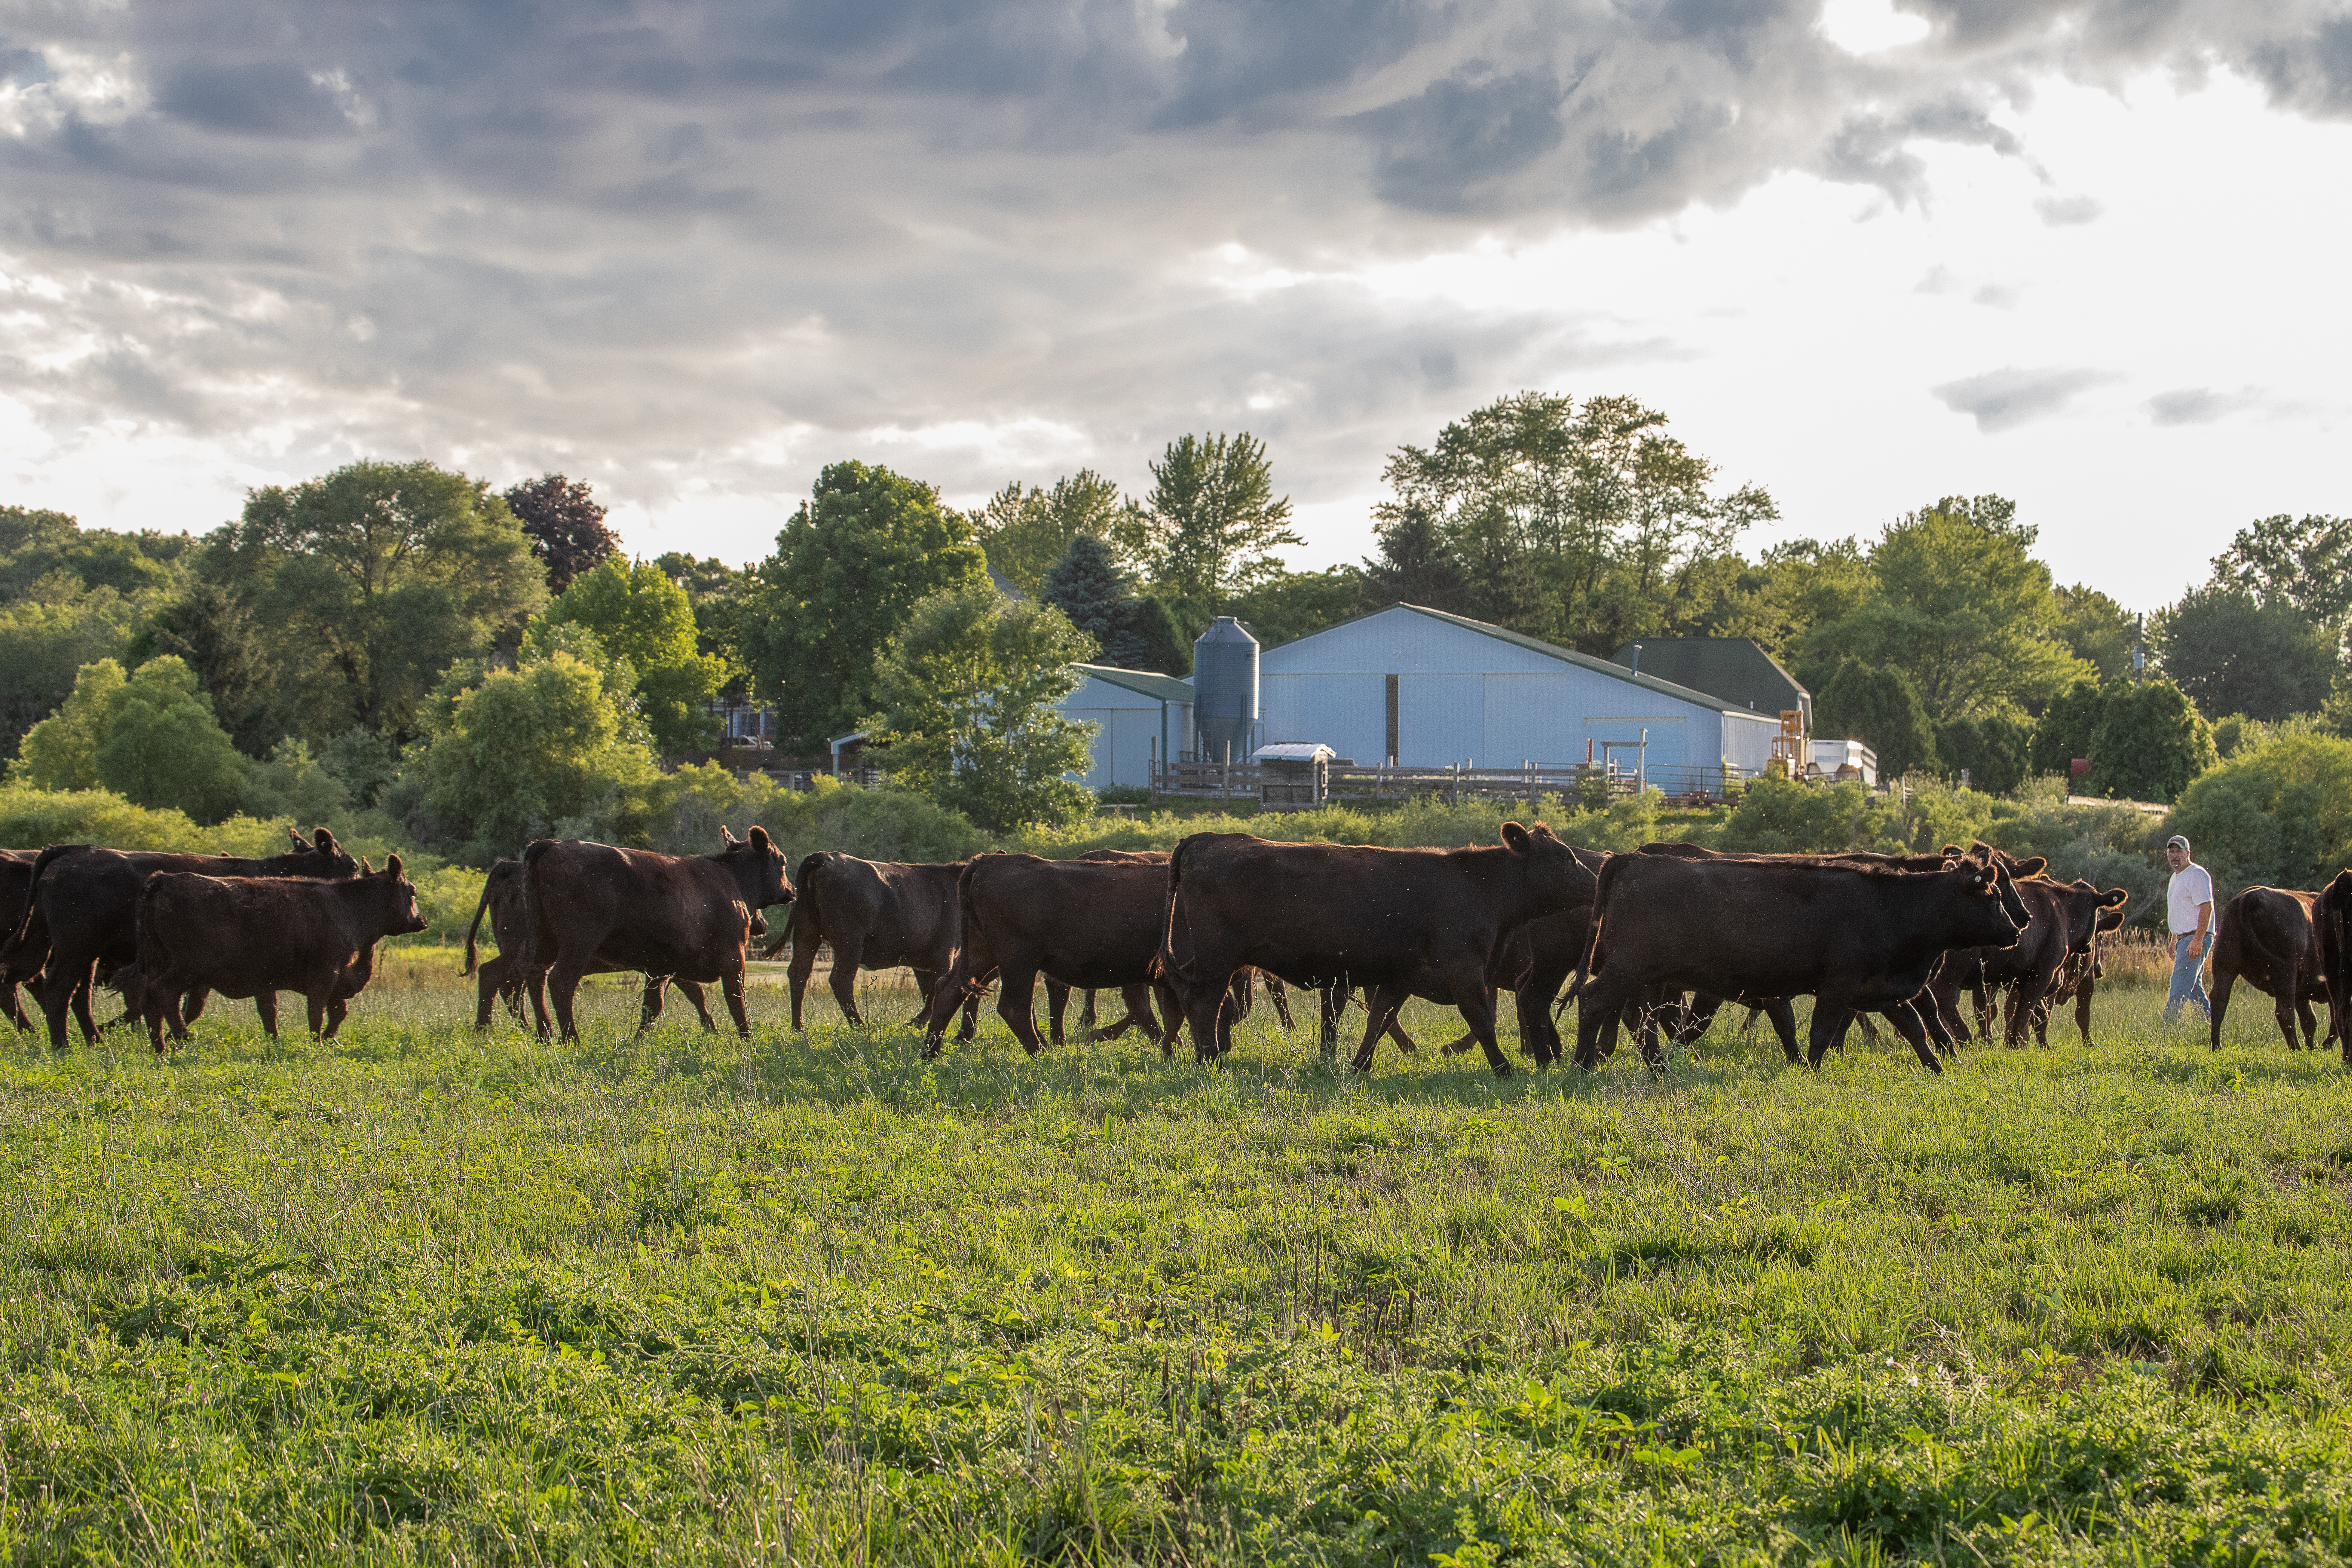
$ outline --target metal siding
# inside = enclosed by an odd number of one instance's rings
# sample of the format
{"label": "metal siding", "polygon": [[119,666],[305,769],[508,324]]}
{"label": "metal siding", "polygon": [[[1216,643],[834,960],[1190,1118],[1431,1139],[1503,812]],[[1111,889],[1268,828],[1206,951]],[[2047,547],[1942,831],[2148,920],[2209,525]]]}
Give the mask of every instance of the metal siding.
{"label": "metal siding", "polygon": [[[1641,739],[1643,729],[1648,731],[1647,765],[1653,769],[1683,766],[1687,757],[1685,718],[1673,715],[1587,717],[1582,723],[1583,738],[1592,742],[1595,763],[1604,760],[1599,745],[1601,742],[1632,742]],[[1621,770],[1630,770],[1638,764],[1639,753],[1622,750],[1616,754]]]}
{"label": "metal siding", "polygon": [[1481,751],[1485,743],[1484,676],[1478,675],[1404,674],[1399,679],[1399,765],[1423,767],[1448,766],[1467,761],[1491,765]]}
{"label": "metal siding", "polygon": [[1723,734],[1721,753],[1725,760],[1746,771],[1760,773],[1770,760],[1772,746],[1780,731],[1777,713],[1769,719],[1759,713],[1752,715],[1734,711],[1724,716],[1721,721]]}
{"label": "metal siding", "polygon": [[1385,679],[1379,675],[1262,676],[1261,680],[1265,738],[1267,742],[1319,742],[1332,747],[1337,755],[1369,766],[1385,760]]}
{"label": "metal siding", "polygon": [[1114,763],[1112,721],[1119,710],[1104,708],[1076,709],[1065,705],[1062,716],[1075,722],[1092,722],[1098,726],[1091,740],[1091,764],[1080,780],[1089,787],[1097,789],[1113,781]]}
{"label": "metal siding", "polygon": [[1483,742],[1476,753],[1483,766],[1509,767],[1529,761],[1544,765],[1563,765],[1581,761],[1582,737],[1574,703],[1574,680],[1569,673],[1557,671],[1544,674],[1488,674],[1483,680]]}
{"label": "metal siding", "polygon": [[1348,625],[1319,632],[1261,654],[1261,679],[1276,674],[1483,674],[1490,672],[1551,672],[1560,669],[1561,662],[1491,637],[1407,610],[1391,609]]}

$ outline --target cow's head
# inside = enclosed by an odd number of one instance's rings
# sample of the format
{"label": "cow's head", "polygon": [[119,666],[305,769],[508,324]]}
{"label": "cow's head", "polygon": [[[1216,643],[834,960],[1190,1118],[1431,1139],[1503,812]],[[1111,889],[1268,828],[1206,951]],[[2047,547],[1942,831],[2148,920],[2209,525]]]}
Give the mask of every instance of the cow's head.
{"label": "cow's head", "polygon": [[1504,823],[1500,833],[1503,845],[1525,868],[1530,908],[1538,913],[1549,913],[1591,905],[1597,889],[1597,874],[1542,821],[1528,828],[1514,821]]}
{"label": "cow's head", "polygon": [[322,862],[315,866],[304,866],[305,875],[332,879],[344,879],[361,874],[361,862],[340,845],[330,829],[318,826],[308,843],[294,835],[299,851],[307,858],[313,855],[323,858]]}
{"label": "cow's head", "polygon": [[789,880],[784,857],[762,826],[751,826],[744,839],[738,840],[721,825],[722,838],[725,846],[717,858],[750,875],[750,884],[756,895],[748,900],[756,908],[793,901],[797,896]]}
{"label": "cow's head", "polygon": [[383,870],[374,876],[387,887],[389,913],[386,934],[411,934],[425,931],[428,922],[422,912],[414,885],[405,876],[402,858],[395,852],[389,855]]}
{"label": "cow's head", "polygon": [[1970,857],[1935,875],[1950,879],[1948,883],[1959,895],[1952,928],[1944,933],[1948,947],[2013,947],[2031,921],[2031,913],[2014,889],[2009,868],[1996,864],[1988,865]]}

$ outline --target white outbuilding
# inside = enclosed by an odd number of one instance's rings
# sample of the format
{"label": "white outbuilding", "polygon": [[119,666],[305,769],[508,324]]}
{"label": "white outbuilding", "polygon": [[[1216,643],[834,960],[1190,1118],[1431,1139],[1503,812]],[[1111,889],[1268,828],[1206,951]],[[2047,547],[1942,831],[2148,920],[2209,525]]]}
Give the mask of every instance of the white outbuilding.
{"label": "white outbuilding", "polygon": [[1193,689],[1189,681],[1150,672],[1081,663],[1074,668],[1083,677],[1076,689],[1059,705],[1066,719],[1097,725],[1092,743],[1092,766],[1082,781],[1090,788],[1148,785],[1152,757],[1169,759],[1192,750]]}

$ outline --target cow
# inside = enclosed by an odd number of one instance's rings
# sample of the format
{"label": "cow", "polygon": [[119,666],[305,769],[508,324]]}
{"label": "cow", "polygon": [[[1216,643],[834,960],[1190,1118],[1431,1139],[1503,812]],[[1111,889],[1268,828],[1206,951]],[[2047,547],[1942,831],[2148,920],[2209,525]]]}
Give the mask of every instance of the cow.
{"label": "cow", "polygon": [[782,853],[762,826],[714,854],[679,857],[577,840],[536,840],[522,852],[526,979],[536,998],[545,985],[562,1039],[578,1038],[572,1004],[582,978],[599,965],[720,984],[740,1036],[751,1036],[742,995],[752,911],[795,899]]}
{"label": "cow", "polygon": [[2097,939],[2122,929],[2126,912],[2120,907],[2103,908],[2095,921],[2093,940],[2085,950],[2071,954],[2034,1016],[2037,1042],[2047,1046],[2047,1029],[2053,1008],[2071,999],[2082,1044],[2087,1046],[2091,1039],[2090,1019],[2096,984],[2105,973]]}
{"label": "cow", "polygon": [[165,1026],[176,1042],[189,1037],[179,999],[197,990],[253,998],[266,1032],[277,1037],[277,994],[283,989],[304,993],[312,1036],[332,1038],[354,996],[371,977],[375,944],[385,937],[424,931],[427,924],[396,852],[381,870],[334,882],[287,878],[217,877],[174,871],[155,871],[143,879],[136,903],[135,922],[148,1032],[156,1054],[166,1055]]}
{"label": "cow", "polygon": [[[2076,956],[2091,954],[2102,915],[2129,902],[2129,890],[2120,887],[2103,892],[2081,879],[2064,885],[2030,875],[2013,879],[2016,891],[2030,911],[2031,922],[2011,945],[1951,953],[1928,986],[1938,1014],[1953,1021],[1962,1041],[1972,1037],[1958,1007],[1959,990],[1972,983],[1995,998],[2006,992],[2004,1044],[2013,1049],[2021,1045],[2028,1027],[2038,1026],[2045,1045],[2047,1010],[2063,968]],[[1990,1037],[1984,1008],[1979,1008],[1980,1027]]]}
{"label": "cow", "polygon": [[[323,826],[300,849],[269,857],[251,858],[153,852],[126,852],[79,845],[48,847],[36,859],[26,916],[11,946],[20,953],[42,947],[47,955],[40,992],[52,1048],[65,1048],[67,1008],[70,1005],[86,1040],[94,1043],[99,1034],[89,1007],[93,973],[100,963],[133,964],[137,955],[137,900],[149,876],[166,870],[224,878],[302,878],[337,881],[359,875],[360,866]],[[143,980],[117,975],[132,1017],[144,1016]],[[184,1018],[192,1010],[175,1000]]]}
{"label": "cow", "polygon": [[1198,1059],[1214,1060],[1230,1042],[1219,1014],[1232,977],[1244,967],[1258,967],[1294,985],[1360,984],[1367,987],[1367,1030],[1352,1065],[1369,1072],[1379,1038],[1415,987],[1430,987],[1462,1010],[1497,1078],[1512,1071],[1495,1037],[1488,974],[1492,960],[1506,938],[1527,922],[1591,901],[1594,875],[1547,826],[1507,822],[1499,847],[1449,850],[1275,843],[1240,834],[1195,834],[1180,842],[1168,868],[1170,900],[1157,968],[1179,994]]}
{"label": "cow", "polygon": [[2222,1021],[2233,986],[2240,977],[2273,997],[2273,1016],[2290,1051],[2299,1047],[2294,1026],[2299,1015],[2305,1044],[2315,1050],[2346,1026],[2346,1016],[2332,1005],[2326,1033],[2317,1033],[2312,1002],[2330,1000],[2315,915],[2319,893],[2254,886],[2240,892],[2223,908],[2213,946],[2210,1028],[2211,1047],[2218,1051]]}
{"label": "cow", "polygon": [[19,1000],[18,986],[38,975],[46,952],[27,955],[20,966],[15,938],[27,913],[36,852],[0,848],[0,1009],[20,1031],[30,1033],[35,1026]]}
{"label": "cow", "polygon": [[2341,871],[2315,899],[2314,912],[2323,970],[2344,1063],[2352,1067],[2352,868]]}
{"label": "cow", "polygon": [[[1635,853],[1612,857],[1600,873],[1593,947],[1606,949],[1605,963],[1580,963],[1572,993],[1580,1001],[1578,1063],[1591,1071],[1615,1034],[1621,1011],[1650,987],[1704,990],[1718,994],[1784,998],[1809,994],[1814,997],[1808,1061],[1816,1068],[1859,1009],[1883,1010],[1931,1071],[1942,1069],[1911,1003],[1948,950],[2012,942],[2030,919],[2008,867],[1964,859],[1936,872],[1817,860],[1706,859]],[[1664,1062],[1645,1043],[1645,1057],[1655,1068]]]}
{"label": "cow", "polygon": [[[488,1028],[496,1001],[503,998],[513,1019],[521,1024],[526,976],[520,954],[525,940],[522,910],[521,861],[501,858],[490,867],[467,939],[464,975],[478,974],[477,1029]],[[642,994],[640,1033],[655,1025],[663,1015],[669,977],[646,975]],[[677,987],[694,1007],[705,1030],[718,1028],[708,1008],[704,986],[693,981],[679,980]],[[478,935],[487,913],[499,954],[485,963],[478,961]],[[540,1034],[546,1033],[547,1020],[542,1011],[536,1019]],[[761,934],[764,925],[755,919],[753,934]],[[599,966],[589,973],[608,973],[610,966]]]}
{"label": "cow", "polygon": [[[966,862],[908,863],[868,861],[839,852],[816,852],[803,858],[795,876],[796,899],[783,933],[762,955],[771,958],[789,942],[793,950],[787,971],[793,1029],[803,1032],[803,998],[821,944],[833,952],[829,986],[845,1018],[854,1026],[864,1023],[855,993],[859,971],[909,967],[923,1005],[911,1023],[925,1023],[935,987],[950,966],[961,933],[956,881]],[[976,997],[966,1009],[961,1038],[970,1039],[976,1027]]]}

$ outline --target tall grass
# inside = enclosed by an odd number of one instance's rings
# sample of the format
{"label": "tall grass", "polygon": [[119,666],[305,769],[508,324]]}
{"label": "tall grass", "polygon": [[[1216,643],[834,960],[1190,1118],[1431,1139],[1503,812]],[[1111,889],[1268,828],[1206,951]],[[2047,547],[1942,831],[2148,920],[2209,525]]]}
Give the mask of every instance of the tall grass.
{"label": "tall grass", "polygon": [[[54,1058],[26,1044],[0,1058],[0,1558],[43,1562],[1529,1563],[2339,1561],[2352,1548],[2350,1079],[2333,1056],[2286,1055],[2250,1013],[2218,1052],[2157,1022],[2158,989],[2106,987],[2091,1047],[1974,1049],[1940,1079],[1859,1042],[1811,1075],[1728,1025],[1658,1079],[1626,1064],[1494,1080],[1474,1058],[1384,1053],[1373,1076],[1337,1074],[1259,1014],[1221,1070],[1113,1043],[1023,1057],[1000,1026],[929,1064],[897,1027],[781,1029],[773,987],[756,986],[752,1041],[672,1027],[633,1042],[634,984],[591,983],[584,1042],[554,1048],[504,1027],[478,1037],[449,954],[418,950],[388,965],[335,1045],[261,1040],[243,1003],[215,1003],[186,1054],[160,1065],[127,1037]],[[1449,1036],[1448,1016],[1416,1004],[1406,1022],[1426,1042]],[[870,984],[875,1017],[911,1010],[910,994]]]}

